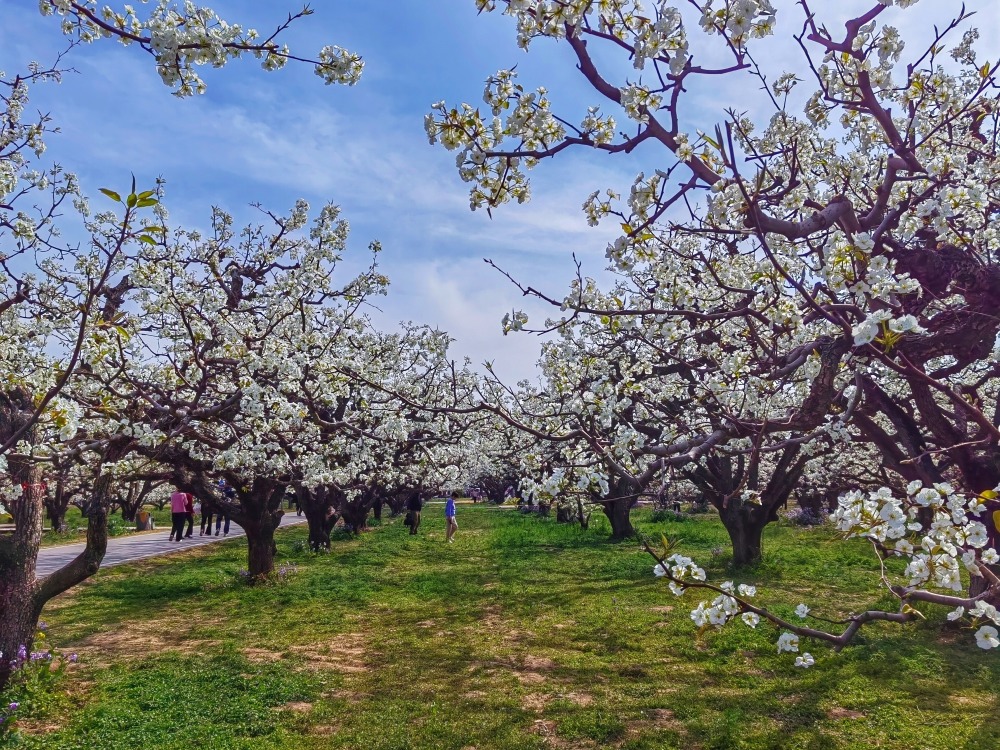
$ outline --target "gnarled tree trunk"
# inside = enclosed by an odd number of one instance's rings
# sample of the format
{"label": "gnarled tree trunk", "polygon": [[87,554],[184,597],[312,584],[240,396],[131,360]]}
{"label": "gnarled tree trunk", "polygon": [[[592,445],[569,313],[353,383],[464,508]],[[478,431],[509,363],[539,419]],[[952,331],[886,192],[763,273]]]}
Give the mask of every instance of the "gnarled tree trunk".
{"label": "gnarled tree trunk", "polygon": [[635,535],[635,530],[631,522],[630,513],[638,499],[641,488],[633,481],[627,478],[615,478],[610,484],[608,496],[597,500],[601,505],[604,513],[611,524],[612,530],[611,536],[612,540],[618,541],[630,538]]}
{"label": "gnarled tree trunk", "polygon": [[296,496],[299,507],[306,516],[309,536],[308,541],[310,548],[315,551],[330,548],[330,533],[338,518],[336,513],[331,514],[335,492],[332,488],[324,487],[310,488],[300,485],[296,489]]}
{"label": "gnarled tree trunk", "polygon": [[275,480],[257,478],[249,488],[236,490],[239,501],[239,509],[231,514],[232,520],[239,524],[245,531],[248,543],[248,574],[253,580],[270,574],[273,570],[275,557],[277,550],[273,534],[280,524],[281,518],[284,514],[281,507],[287,483]]}
{"label": "gnarled tree trunk", "polygon": [[39,472],[32,466],[17,467],[12,459],[10,469],[11,479],[24,485],[21,498],[9,504],[16,528],[13,532],[0,533],[0,654],[0,690],[9,682],[13,661],[22,647],[30,652],[40,611],[35,599],[35,575],[37,554],[42,535],[41,488],[38,482]]}
{"label": "gnarled tree trunk", "polygon": [[[37,557],[42,535],[43,487],[38,466],[26,461],[10,458],[8,469],[13,481],[22,486],[22,496],[11,504],[15,527],[13,532],[0,535],[0,653],[0,690],[8,683],[21,653],[30,653],[41,611],[49,600],[97,572],[105,554],[107,543],[107,515],[111,475],[102,475],[95,484],[92,497],[83,507],[88,520],[86,548],[75,559],[43,579],[36,580]],[[106,449],[107,460],[116,461],[125,454],[123,449],[113,446]],[[0,414],[1,420],[10,414]],[[0,429],[9,425],[9,420]]]}
{"label": "gnarled tree trunk", "polygon": [[734,500],[729,503],[727,507],[720,509],[720,518],[730,537],[733,555],[732,559],[733,565],[740,567],[753,564],[760,560],[763,551],[762,542],[763,531],[769,521],[766,513],[762,512],[759,506],[748,508],[746,503]]}

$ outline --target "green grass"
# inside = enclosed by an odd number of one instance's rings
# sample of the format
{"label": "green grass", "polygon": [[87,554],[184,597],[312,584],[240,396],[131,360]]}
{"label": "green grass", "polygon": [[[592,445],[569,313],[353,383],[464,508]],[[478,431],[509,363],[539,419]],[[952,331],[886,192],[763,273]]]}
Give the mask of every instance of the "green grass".
{"label": "green grass", "polygon": [[[462,507],[456,544],[443,544],[443,519],[433,506],[415,539],[397,520],[357,539],[337,539],[329,556],[296,554],[306,530],[290,529],[279,534],[279,555],[297,566],[285,581],[249,589],[236,581],[246,553],[240,541],[100,573],[93,582],[52,603],[43,615],[59,648],[82,654],[67,676],[62,709],[25,722],[24,748],[241,748],[488,749],[616,747],[626,750],[681,748],[889,748],[994,748],[1000,746],[997,692],[1000,661],[977,648],[969,632],[949,629],[940,610],[928,609],[929,621],[906,627],[873,626],[840,655],[817,643],[804,646],[818,659],[813,670],[795,669],[789,656],[776,654],[774,628],[739,625],[698,635],[687,614],[698,600],[689,593],[679,601],[651,574],[652,562],[634,543],[609,544],[602,518],[588,531],[489,507]],[[864,544],[835,542],[828,531],[775,526],[766,533],[764,562],[738,580],[756,583],[770,606],[787,614],[802,600],[832,615],[870,604],[877,575]],[[713,517],[653,526],[639,516],[641,529],[682,536],[681,550],[704,563],[715,581],[727,576],[726,533]]]}

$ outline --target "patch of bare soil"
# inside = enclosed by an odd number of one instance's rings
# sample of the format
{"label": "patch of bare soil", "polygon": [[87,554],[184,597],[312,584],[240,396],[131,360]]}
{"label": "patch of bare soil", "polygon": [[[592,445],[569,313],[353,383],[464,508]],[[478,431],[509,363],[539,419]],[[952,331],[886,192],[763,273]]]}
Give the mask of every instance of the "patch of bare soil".
{"label": "patch of bare soil", "polygon": [[370,667],[366,660],[366,651],[363,634],[339,634],[334,640],[326,644],[313,644],[291,647],[289,651],[304,658],[308,668],[318,670],[329,670],[347,673],[357,673],[370,671]]}
{"label": "patch of bare soil", "polygon": [[484,610],[480,624],[477,624],[476,628],[483,628],[490,632],[494,632],[501,628],[502,623],[501,608],[497,605],[489,605]]}
{"label": "patch of bare soil", "polygon": [[312,710],[313,704],[308,702],[294,701],[295,702],[290,702],[278,707],[281,710],[286,710],[294,712],[305,713]]}
{"label": "patch of bare soil", "polygon": [[516,671],[515,676],[522,685],[536,685],[544,683],[547,680],[545,676],[536,672],[526,672]]}
{"label": "patch of bare soil", "polygon": [[241,650],[244,656],[252,663],[270,663],[278,661],[282,658],[282,653],[268,649],[252,647],[246,647]]}
{"label": "patch of bare soil", "polygon": [[657,728],[679,728],[683,726],[675,717],[674,712],[669,709],[653,709],[648,712],[653,725]]}
{"label": "patch of bare soil", "polygon": [[569,740],[559,737],[556,732],[557,725],[554,721],[538,719],[534,721],[529,732],[543,738],[546,746],[552,748],[559,750],[588,750],[598,747],[597,743],[589,740]]}
{"label": "patch of bare soil", "polygon": [[548,737],[555,735],[556,727],[555,721],[539,719],[534,721],[529,731],[533,734]]}
{"label": "patch of bare soil", "polygon": [[19,720],[16,725],[17,731],[25,735],[32,736],[39,736],[57,732],[65,726],[61,723],[54,722],[50,719],[45,721],[37,720]]}
{"label": "patch of bare soil", "polygon": [[178,651],[182,653],[193,653],[218,647],[221,642],[213,639],[195,639],[186,637],[186,623],[183,619],[163,618],[139,623],[126,622],[116,629],[95,633],[82,640],[73,648],[82,660],[91,665],[103,665],[144,658],[152,654],[168,650]]}
{"label": "patch of bare soil", "polygon": [[649,718],[627,722],[626,734],[633,737],[650,732],[661,731],[671,731],[684,734],[685,730],[683,723],[676,719],[673,711],[669,709],[651,709],[644,713]]}
{"label": "patch of bare soil", "polygon": [[556,668],[557,664],[551,658],[530,655],[526,655],[523,661],[526,668],[533,671],[550,671]]}
{"label": "patch of bare soil", "polygon": [[537,713],[541,713],[550,701],[552,696],[544,694],[535,693],[531,693],[524,696],[521,701],[521,705],[525,710]]}

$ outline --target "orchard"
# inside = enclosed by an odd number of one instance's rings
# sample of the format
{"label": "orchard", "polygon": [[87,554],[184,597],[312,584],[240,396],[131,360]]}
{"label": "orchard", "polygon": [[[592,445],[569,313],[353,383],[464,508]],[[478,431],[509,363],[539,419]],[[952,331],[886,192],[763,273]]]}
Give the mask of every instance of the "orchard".
{"label": "orchard", "polygon": [[[254,8],[230,1],[219,14],[199,3],[44,0],[11,12],[0,61],[0,631],[0,747],[168,747],[174,741],[225,747],[953,747],[994,747],[1000,608],[1000,56],[993,41],[1000,14],[988,1],[844,0],[463,0],[463,10],[395,8],[359,7]],[[211,547],[175,539],[136,558],[117,550],[165,536],[166,516],[207,519]],[[934,705],[933,729],[901,721],[915,703]],[[214,541],[210,516],[234,523],[239,539]],[[106,88],[115,80],[134,81],[149,101]],[[716,680],[728,686],[725,718],[710,697]],[[83,135],[91,112],[108,121],[108,132]],[[206,678],[188,651],[213,655]],[[179,708],[194,699],[212,726]],[[896,669],[864,669],[897,653]],[[132,634],[133,652],[108,633]]]}

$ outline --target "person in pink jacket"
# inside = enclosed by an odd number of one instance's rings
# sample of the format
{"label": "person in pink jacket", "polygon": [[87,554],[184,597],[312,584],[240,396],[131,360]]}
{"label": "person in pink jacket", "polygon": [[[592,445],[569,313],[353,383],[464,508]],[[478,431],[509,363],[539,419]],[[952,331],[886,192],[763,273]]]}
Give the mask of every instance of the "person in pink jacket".
{"label": "person in pink jacket", "polygon": [[188,494],[176,489],[170,496],[172,521],[172,528],[169,540],[180,542],[183,538],[185,523],[187,520],[187,514]]}

